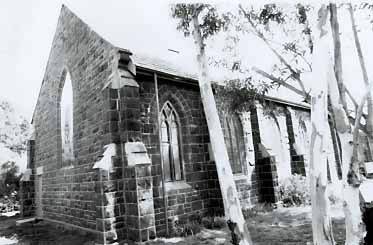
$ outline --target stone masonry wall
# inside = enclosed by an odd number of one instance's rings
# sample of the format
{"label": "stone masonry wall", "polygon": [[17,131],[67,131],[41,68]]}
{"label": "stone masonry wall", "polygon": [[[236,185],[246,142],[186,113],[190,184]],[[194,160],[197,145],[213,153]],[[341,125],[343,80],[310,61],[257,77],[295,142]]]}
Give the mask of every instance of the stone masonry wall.
{"label": "stone masonry wall", "polygon": [[31,176],[30,181],[21,181],[20,184],[20,206],[21,208],[20,213],[22,217],[30,217],[35,215],[35,192],[34,185],[33,181],[35,180]]}
{"label": "stone masonry wall", "polygon": [[[244,127],[245,141],[247,152],[247,170],[245,178],[237,178],[236,181],[238,190],[243,207],[255,204],[259,201],[262,202],[275,202],[279,199],[278,174],[279,169],[287,175],[282,177],[285,177],[297,170],[300,174],[305,174],[304,156],[297,154],[294,148],[295,141],[299,141],[299,137],[295,139],[292,115],[286,111],[284,105],[270,102],[271,108],[267,109],[267,114],[272,113],[264,116],[262,106],[258,103],[250,108],[245,112],[241,113],[241,121]],[[278,139],[283,145],[281,152],[285,157],[274,155],[266,156],[267,152],[263,154],[262,149],[267,148],[262,142],[262,135],[267,136],[273,135],[279,130],[281,131]],[[263,120],[269,120],[269,117],[277,116],[276,120],[273,120],[275,126],[267,127]],[[225,99],[217,97],[218,106],[225,108],[219,110],[227,109],[221,104],[224,99],[226,104],[230,102]],[[309,113],[303,109],[291,107],[292,112],[297,111]],[[279,153],[278,148],[275,153]],[[276,129],[276,132],[271,131]]]}
{"label": "stone masonry wall", "polygon": [[236,179],[237,188],[240,196],[241,204],[243,208],[248,208],[258,203],[258,194],[257,173],[255,165],[255,145],[253,129],[251,122],[251,111],[241,113],[240,119],[242,123],[244,136],[245,145],[246,153],[246,171],[244,177],[240,179]]}
{"label": "stone masonry wall", "polygon": [[289,139],[290,154],[291,164],[291,173],[294,174],[298,174],[306,177],[306,173],[304,160],[304,156],[296,151],[295,146],[295,138],[293,124],[293,119],[291,113],[288,109],[285,109],[286,123]]}
{"label": "stone masonry wall", "polygon": [[112,217],[114,226],[119,240],[146,241],[155,237],[155,223],[152,190],[153,188],[151,176],[152,171],[151,166],[142,164],[138,165],[133,165],[129,160],[125,150],[126,144],[137,142],[142,144],[141,131],[141,117],[140,110],[141,106],[140,89],[137,85],[133,86],[125,86],[117,90],[117,97],[113,91],[112,100],[116,100],[119,107],[119,114],[113,117],[113,124],[116,120],[119,130],[115,130],[114,137],[122,147],[118,149],[123,163],[117,170],[116,187],[114,195],[118,197],[114,205],[120,207],[120,212],[115,212]]}
{"label": "stone masonry wall", "polygon": [[[181,147],[183,161],[184,181],[177,183],[167,183],[166,188],[168,221],[168,225],[172,233],[173,222],[176,218],[180,222],[184,222],[192,217],[197,213],[203,214],[208,212],[221,214],[223,208],[215,164],[211,161],[208,153],[209,135],[198,88],[194,85],[179,84],[175,82],[158,78],[159,88],[159,101],[161,109],[165,101],[170,101],[179,115],[181,130]],[[152,161],[153,195],[154,201],[155,221],[157,236],[165,235],[165,215],[163,195],[161,181],[161,165],[157,118],[156,103],[153,74],[147,75],[136,76],[140,86],[141,108],[142,124],[141,123],[142,140],[145,144]]]}
{"label": "stone masonry wall", "polygon": [[265,130],[260,127],[257,106],[253,106],[249,108],[250,114],[252,133],[253,142],[254,146],[255,160],[255,166],[257,189],[257,198],[258,202],[276,202],[278,198],[277,197],[278,183],[277,174],[276,161],[274,157],[265,156],[265,153],[262,152],[262,147],[260,147],[262,141],[261,136],[261,130]]}
{"label": "stone masonry wall", "polygon": [[[244,148],[245,150],[245,160],[242,167],[243,172],[234,176],[237,189],[242,208],[249,208],[254,205],[258,202],[258,193],[257,172],[255,166],[255,143],[257,139],[255,137],[255,128],[252,127],[251,118],[251,111],[241,113],[237,113],[241,124],[243,133],[242,137],[245,144]],[[219,113],[219,115],[223,131],[224,130],[228,130],[223,126],[225,125],[222,120],[224,120],[224,113],[230,114],[235,113],[230,106],[230,100],[216,92],[215,97]],[[228,140],[227,138],[224,140]]]}
{"label": "stone masonry wall", "polygon": [[[100,181],[101,176],[98,170],[92,169],[94,163],[99,159],[103,152],[103,146],[113,142],[111,128],[106,126],[110,123],[111,116],[110,111],[110,90],[103,90],[104,85],[112,78],[118,62],[118,50],[94,32],[84,23],[65,7],[62,8],[45,74],[33,118],[33,124],[35,128],[35,168],[42,168],[42,190],[36,190],[41,196],[43,218],[65,224],[72,224],[93,231],[100,230],[97,234],[101,237],[102,225],[101,220],[97,219],[101,217],[102,209],[100,192],[102,188]],[[75,158],[71,166],[61,168],[61,147],[60,110],[59,105],[66,72],[70,73],[73,90],[74,152]]]}
{"label": "stone masonry wall", "polygon": [[20,213],[22,217],[27,217],[34,216],[35,214],[35,193],[34,176],[32,173],[33,167],[34,169],[35,153],[35,141],[33,140],[28,140],[27,145],[27,168],[31,172],[27,173],[24,173],[23,177],[21,178],[20,185],[20,193],[19,191],[20,199],[20,209],[21,207]]}
{"label": "stone masonry wall", "polygon": [[284,107],[269,101],[264,103],[257,105],[258,116],[261,138],[261,143],[269,154],[275,157],[277,169],[277,175],[279,180],[282,180],[291,176],[291,167],[290,163],[291,161],[290,157],[289,144],[288,130],[286,124],[286,117],[284,111]]}

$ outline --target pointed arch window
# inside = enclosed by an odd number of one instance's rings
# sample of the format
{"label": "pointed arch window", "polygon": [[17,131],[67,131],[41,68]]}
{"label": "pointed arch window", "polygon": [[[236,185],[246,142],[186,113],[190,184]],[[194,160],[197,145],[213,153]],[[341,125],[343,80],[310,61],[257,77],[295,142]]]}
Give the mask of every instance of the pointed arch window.
{"label": "pointed arch window", "polygon": [[73,94],[72,85],[70,76],[68,72],[66,72],[64,84],[62,91],[60,105],[60,119],[61,139],[62,161],[62,167],[71,165],[74,159],[73,146],[74,148],[73,141]]}
{"label": "pointed arch window", "polygon": [[244,138],[243,129],[241,121],[239,117],[236,113],[231,113],[233,114],[228,114],[224,115],[223,120],[224,136],[227,150],[233,174],[244,174],[244,166],[246,155]]}
{"label": "pointed arch window", "polygon": [[163,160],[163,167],[165,176],[165,180],[169,182],[172,181],[178,181],[184,179],[183,172],[182,159],[182,155],[180,149],[180,131],[179,118],[177,113],[171,103],[167,101],[164,105],[161,111],[161,152]]}

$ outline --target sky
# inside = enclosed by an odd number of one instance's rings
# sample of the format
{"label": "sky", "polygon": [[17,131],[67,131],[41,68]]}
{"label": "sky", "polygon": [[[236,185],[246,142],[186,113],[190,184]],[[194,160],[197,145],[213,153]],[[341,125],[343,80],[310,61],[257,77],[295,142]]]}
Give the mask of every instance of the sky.
{"label": "sky", "polygon": [[87,23],[98,33],[111,43],[119,47],[129,49],[134,52],[140,52],[152,56],[160,56],[164,57],[176,56],[167,49],[177,50],[185,56],[192,57],[193,53],[189,49],[194,49],[193,42],[184,38],[183,34],[175,30],[175,24],[169,14],[168,1],[121,1],[107,0],[103,1],[85,0],[34,0],[30,1],[12,0],[5,0],[1,2],[0,15],[0,27],[2,34],[0,40],[0,65],[2,72],[0,98],[7,99],[30,120],[31,118],[43,77],[62,4],[64,4]]}
{"label": "sky", "polygon": [[[2,0],[0,11],[0,26],[2,33],[0,40],[0,65],[2,73],[1,80],[0,98],[9,100],[30,121],[37,98],[47,62],[61,6],[64,4],[107,40],[118,47],[125,48],[148,55],[162,58],[176,62],[183,66],[188,66],[194,62],[195,50],[193,41],[176,30],[176,22],[170,17],[169,8],[169,1],[126,1],[108,0],[102,1],[90,0]],[[340,20],[342,36],[342,47],[344,56],[343,63],[345,70],[346,81],[354,94],[359,98],[364,90],[360,69],[352,37],[350,22],[346,11],[341,11]],[[260,68],[267,70],[273,61],[273,57],[260,40],[251,36],[240,49],[240,54]],[[368,68],[373,66],[373,51],[369,46],[373,37],[371,25],[359,29],[364,52]],[[179,50],[179,54],[168,51],[168,49]],[[222,48],[215,45],[216,50]]]}

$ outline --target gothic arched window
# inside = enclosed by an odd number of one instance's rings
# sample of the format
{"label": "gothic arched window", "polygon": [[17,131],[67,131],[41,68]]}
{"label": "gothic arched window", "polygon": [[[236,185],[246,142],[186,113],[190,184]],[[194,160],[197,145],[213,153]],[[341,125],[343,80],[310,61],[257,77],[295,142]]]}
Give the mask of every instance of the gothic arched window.
{"label": "gothic arched window", "polygon": [[165,180],[169,182],[174,181],[182,180],[183,178],[182,155],[180,149],[180,128],[178,116],[171,103],[167,101],[163,107],[161,113],[161,140],[162,138],[161,152],[163,159],[163,167],[165,176]]}
{"label": "gothic arched window", "polygon": [[228,154],[233,174],[240,174],[244,172],[243,170],[245,161],[246,154],[245,149],[244,137],[242,125],[238,115],[235,113],[225,115],[223,120],[224,136]]}
{"label": "gothic arched window", "polygon": [[60,124],[61,134],[62,166],[67,166],[71,165],[74,159],[73,146],[73,94],[72,85],[69,73],[67,71],[62,91],[60,105]]}

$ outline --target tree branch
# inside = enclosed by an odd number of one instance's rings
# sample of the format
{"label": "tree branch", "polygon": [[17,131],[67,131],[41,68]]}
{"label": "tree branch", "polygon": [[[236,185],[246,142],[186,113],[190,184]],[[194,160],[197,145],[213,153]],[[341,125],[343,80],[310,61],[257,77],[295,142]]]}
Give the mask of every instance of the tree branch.
{"label": "tree branch", "polygon": [[[310,62],[303,56],[301,52],[299,52],[295,49],[291,48],[290,48],[286,49],[286,50],[294,54],[294,57],[298,57],[302,59],[307,66],[308,66],[310,71],[312,71],[312,66]],[[269,44],[276,44],[280,46],[284,46],[285,45],[279,42],[277,42],[273,40],[267,40]],[[307,41],[312,43],[311,44],[311,46],[312,44],[313,46],[312,41]],[[308,36],[310,36],[310,34],[305,34]]]}
{"label": "tree branch", "polygon": [[[366,129],[366,125],[365,125],[360,122],[359,121],[359,126],[360,130],[364,132],[365,134],[369,134],[368,133]],[[349,122],[353,125],[356,124],[356,121],[354,117],[350,116],[348,118]]]}
{"label": "tree branch", "polygon": [[252,21],[250,16],[243,8],[241,4],[240,3],[239,7],[242,12],[248,21],[252,28],[255,34],[261,39],[262,39],[267,46],[284,65],[289,69],[292,74],[292,77],[297,81],[301,88],[304,93],[306,94],[306,91],[303,82],[300,78],[300,76],[299,71],[296,71],[277,51],[273,48],[269,42],[264,36],[257,28],[253,22]]}
{"label": "tree branch", "polygon": [[358,104],[355,99],[352,95],[348,88],[346,86],[345,89],[346,94],[347,94],[354,105],[356,112],[357,110],[359,105]]}
{"label": "tree branch", "polygon": [[306,22],[304,24],[307,37],[308,41],[308,45],[310,50],[311,55],[313,52],[313,43],[311,35],[311,31],[310,30],[308,18],[307,18]]}
{"label": "tree branch", "polygon": [[[364,58],[362,52],[361,46],[357,32],[355,20],[351,3],[348,4],[348,9],[350,16],[351,23],[354,36],[355,45],[357,50],[359,60],[363,76],[363,80],[366,86],[369,86],[369,80],[366,67],[365,64]],[[366,125],[368,133],[368,135],[371,139],[373,136],[373,99],[371,94],[369,90],[368,93],[367,101],[368,109],[368,117],[366,121]]]}
{"label": "tree branch", "polygon": [[341,46],[340,38],[339,33],[339,26],[337,14],[337,8],[335,3],[330,3],[330,19],[332,34],[334,45],[334,71],[338,87],[339,93],[339,99],[347,115],[349,115],[347,105],[345,93],[345,87],[343,83],[342,63]]}
{"label": "tree branch", "polygon": [[312,66],[310,62],[299,52],[296,52],[298,51],[291,49],[287,49],[291,52],[294,53],[297,57],[301,58],[308,67],[309,68],[309,72],[313,71],[312,70]]}
{"label": "tree branch", "polygon": [[363,80],[366,86],[369,86],[369,81],[365,64],[360,43],[357,32],[355,20],[351,3],[349,3],[348,6],[349,6],[348,8],[353,31],[355,44],[357,51],[360,64],[363,76]]}
{"label": "tree branch", "polygon": [[308,17],[307,15],[307,11],[304,5],[303,5],[299,3],[297,5],[298,13],[299,15],[303,15],[304,19],[302,20],[305,20],[301,23],[303,23],[304,30],[303,28],[303,33],[307,36],[308,46],[311,55],[313,52],[313,43],[311,35],[311,29],[309,23]]}
{"label": "tree branch", "polygon": [[258,68],[254,67],[252,69],[257,73],[263,76],[264,77],[269,79],[278,84],[283,86],[296,93],[304,97],[306,102],[309,102],[310,100],[310,95],[307,93],[289,84],[282,79],[280,78],[278,78]]}
{"label": "tree branch", "polygon": [[368,90],[366,93],[363,97],[360,103],[356,112],[355,125],[354,124],[353,137],[353,152],[352,157],[351,164],[353,164],[358,161],[358,155],[359,139],[360,121],[363,114],[363,110],[365,103],[368,98],[370,93],[370,89],[372,88],[373,83],[372,83],[368,86]]}
{"label": "tree branch", "polygon": [[[359,105],[358,104],[355,99],[352,95],[348,88],[346,87],[345,86],[345,91],[348,96],[354,105],[355,109],[356,112],[357,110]],[[363,112],[362,117],[366,119],[367,117],[368,116],[364,113]]]}

